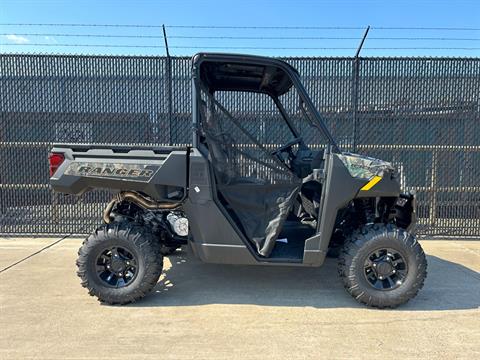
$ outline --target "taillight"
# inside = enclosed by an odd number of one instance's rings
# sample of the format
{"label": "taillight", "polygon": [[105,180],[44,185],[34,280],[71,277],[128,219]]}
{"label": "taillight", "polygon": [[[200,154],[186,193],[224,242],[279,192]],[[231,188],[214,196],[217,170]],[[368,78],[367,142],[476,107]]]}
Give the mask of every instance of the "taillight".
{"label": "taillight", "polygon": [[50,173],[50,177],[52,177],[58,168],[63,162],[65,158],[63,153],[50,153],[49,156]]}

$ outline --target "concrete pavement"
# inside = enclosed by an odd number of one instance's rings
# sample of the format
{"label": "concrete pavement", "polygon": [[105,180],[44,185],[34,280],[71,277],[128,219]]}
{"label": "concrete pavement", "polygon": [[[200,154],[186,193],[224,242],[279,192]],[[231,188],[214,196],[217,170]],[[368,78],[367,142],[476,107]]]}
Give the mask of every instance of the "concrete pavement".
{"label": "concrete pavement", "polygon": [[[69,238],[1,273],[0,282],[0,359],[33,358],[58,359],[107,358],[141,359],[145,358],[168,359],[244,359],[395,358],[480,358],[480,241],[423,241],[422,245],[428,255],[429,273],[425,286],[415,300],[395,310],[374,310],[358,304],[343,290],[337,275],[335,260],[329,260],[325,266],[319,269],[230,266],[202,264],[182,252],[165,261],[165,272],[154,293],[138,303],[127,306],[104,306],[88,295],[76,276],[74,263],[81,240]],[[0,270],[51,243],[56,239],[0,238]]]}

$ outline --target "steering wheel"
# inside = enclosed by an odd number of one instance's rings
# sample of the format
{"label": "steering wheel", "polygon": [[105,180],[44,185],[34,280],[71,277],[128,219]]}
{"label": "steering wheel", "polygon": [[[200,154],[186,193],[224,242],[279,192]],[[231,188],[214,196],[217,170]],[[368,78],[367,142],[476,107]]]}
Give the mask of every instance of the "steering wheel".
{"label": "steering wheel", "polygon": [[289,156],[293,158],[293,154],[291,150],[291,149],[294,145],[299,144],[302,142],[302,138],[296,138],[292,140],[283,145],[277,149],[271,152],[271,155],[276,157],[283,162],[285,162],[285,160],[279,155],[284,152],[288,152]]}

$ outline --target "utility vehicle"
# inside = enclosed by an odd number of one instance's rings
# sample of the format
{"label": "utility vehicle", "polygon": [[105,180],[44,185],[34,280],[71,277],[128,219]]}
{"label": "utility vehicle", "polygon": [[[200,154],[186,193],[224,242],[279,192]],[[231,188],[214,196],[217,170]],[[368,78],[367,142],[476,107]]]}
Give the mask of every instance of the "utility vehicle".
{"label": "utility vehicle", "polygon": [[[341,151],[301,83],[300,76],[292,66],[280,60],[257,56],[201,53],[192,58],[192,146],[151,147],[141,146],[102,146],[66,144],[55,144],[50,154],[51,186],[55,191],[78,195],[99,187],[115,192],[103,215],[104,224],[84,241],[77,260],[78,274],[84,287],[101,301],[110,304],[126,304],[142,298],[155,286],[162,271],[163,257],[183,245],[204,262],[213,263],[276,266],[322,266],[328,252],[337,253],[339,274],[347,291],[359,302],[378,308],[395,307],[414,297],[423,285],[427,266],[424,252],[412,233],[416,222],[414,193],[401,193],[398,173],[389,162]],[[237,104],[242,104],[242,111],[238,111]]]}

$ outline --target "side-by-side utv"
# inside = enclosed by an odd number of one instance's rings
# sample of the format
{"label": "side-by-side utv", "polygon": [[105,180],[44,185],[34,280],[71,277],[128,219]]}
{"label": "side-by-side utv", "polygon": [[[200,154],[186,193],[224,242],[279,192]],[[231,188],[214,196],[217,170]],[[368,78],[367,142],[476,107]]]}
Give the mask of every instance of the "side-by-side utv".
{"label": "side-by-side utv", "polygon": [[78,274],[90,294],[109,304],[126,304],[142,298],[155,286],[162,272],[163,258],[183,245],[204,262],[215,263],[274,266],[321,266],[328,252],[338,255],[339,273],[346,289],[356,300],[374,307],[395,307],[414,297],[423,285],[427,266],[425,254],[413,234],[416,222],[414,194],[400,192],[399,177],[391,163],[343,151],[338,146],[304,88],[297,72],[292,66],[280,60],[255,56],[201,53],[192,58],[192,91],[193,135],[192,146],[153,147],[56,144],[50,154],[51,186],[55,191],[79,195],[93,189],[108,189],[115,192],[103,215],[104,223],[86,239],[79,251]]}

